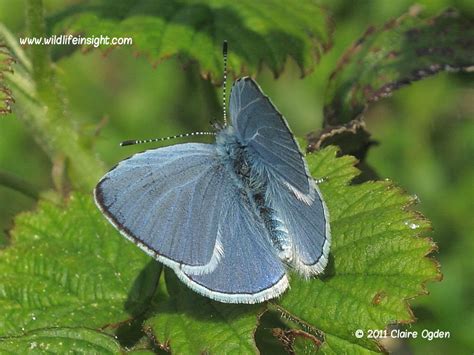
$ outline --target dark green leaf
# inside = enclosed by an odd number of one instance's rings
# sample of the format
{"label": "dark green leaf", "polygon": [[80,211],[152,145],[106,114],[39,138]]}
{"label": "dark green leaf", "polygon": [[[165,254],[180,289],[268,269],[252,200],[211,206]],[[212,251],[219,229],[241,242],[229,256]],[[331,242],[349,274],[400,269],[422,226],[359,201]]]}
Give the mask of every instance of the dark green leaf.
{"label": "dark green leaf", "polygon": [[[255,73],[263,63],[277,75],[281,73],[288,58],[293,58],[303,74],[311,71],[324,50],[330,46],[332,31],[332,26],[326,12],[313,1],[305,0],[298,2],[298,6],[289,6],[285,3],[269,0],[258,2],[247,0],[238,1],[222,0],[213,1],[169,0],[152,1],[104,0],[94,0],[66,10],[50,19],[50,25],[55,33],[79,33],[87,36],[132,37],[134,51],[147,57],[154,64],[173,56],[178,56],[186,62],[190,60],[199,62],[201,74],[205,77],[210,77],[215,81],[220,81],[222,76],[222,41],[227,38],[230,47],[229,66],[238,77],[244,73]],[[108,50],[112,46],[103,46]]]}
{"label": "dark green leaf", "polygon": [[421,19],[414,14],[407,14],[395,20],[389,22],[380,28],[370,27],[366,32],[342,57],[337,68],[331,75],[325,101],[325,124],[331,126],[338,126],[347,123],[361,115],[369,103],[391,95],[393,91],[403,86],[437,73],[443,71],[474,70],[474,23],[462,17],[451,9],[434,18]]}
{"label": "dark green leaf", "polygon": [[150,332],[162,348],[169,350],[174,354],[195,354],[207,352],[211,354],[238,354],[255,353],[257,350],[254,337],[259,318],[264,309],[264,305],[235,305],[216,302],[195,293],[180,283],[171,271],[166,274],[167,291],[158,304],[155,315],[147,323]]}

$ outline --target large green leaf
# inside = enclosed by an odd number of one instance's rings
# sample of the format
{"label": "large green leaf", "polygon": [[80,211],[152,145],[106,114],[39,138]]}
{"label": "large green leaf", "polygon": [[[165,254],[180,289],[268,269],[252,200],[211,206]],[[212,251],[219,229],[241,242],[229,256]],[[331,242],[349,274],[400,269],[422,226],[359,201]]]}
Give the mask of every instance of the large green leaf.
{"label": "large green leaf", "polygon": [[[293,58],[301,69],[302,74],[311,71],[323,51],[330,46],[332,26],[326,12],[312,0],[303,0],[293,7],[281,1],[268,0],[256,2],[251,0],[234,1],[226,0],[200,1],[184,0],[140,0],[136,1],[120,0],[92,0],[68,9],[50,18],[50,25],[55,34],[72,33],[87,36],[132,37],[133,47],[137,53],[146,55],[152,63],[158,63],[167,58],[177,55],[186,61],[198,61],[203,76],[210,77],[215,81],[220,81],[222,76],[222,57],[221,48],[224,38],[229,41],[230,49],[229,66],[238,77],[244,73],[255,73],[263,62],[277,75],[281,73],[288,58]],[[107,50],[112,46],[104,46]]]}
{"label": "large green leaf", "polygon": [[14,60],[11,55],[7,47],[3,46],[0,40],[0,115],[11,113],[11,104],[14,102],[11,91],[5,84],[5,78],[4,74],[8,72],[12,72],[12,68],[11,65]]}
{"label": "large green leaf", "polygon": [[101,328],[109,324],[124,321],[142,312],[153,293],[160,273],[156,266],[145,268],[150,259],[131,243],[122,238],[102,217],[94,205],[90,195],[74,194],[66,208],[44,201],[40,203],[36,211],[19,215],[15,220],[15,227],[12,233],[11,246],[0,251],[0,336],[13,335],[17,336],[24,332],[46,327],[78,327]]}
{"label": "large green leaf", "polygon": [[451,9],[434,18],[421,19],[415,14],[410,13],[390,22],[379,28],[370,27],[363,36],[352,45],[342,57],[336,69],[331,75],[325,101],[325,125],[338,126],[349,122],[362,114],[369,103],[391,95],[393,91],[412,82],[443,71],[474,70],[474,46],[472,40],[474,36],[474,23],[462,17]]}
{"label": "large green leaf", "polygon": [[320,186],[330,212],[332,239],[330,262],[322,278],[309,281],[296,277],[292,278],[291,288],[275,306],[284,315],[313,329],[319,329],[325,333],[325,341],[321,349],[325,353],[362,353],[379,350],[377,344],[365,337],[358,339],[353,335],[356,330],[361,329],[367,334],[367,329],[384,329],[388,324],[413,322],[414,318],[407,304],[407,300],[425,292],[424,283],[428,280],[440,279],[437,263],[426,257],[435,247],[431,240],[418,236],[430,230],[430,223],[417,213],[407,208],[417,200],[408,195],[388,181],[370,182],[358,185],[350,185],[350,181],[359,173],[353,166],[355,159],[347,156],[335,159],[336,148],[328,148],[316,154],[311,154],[307,158],[312,175],[327,179]]}

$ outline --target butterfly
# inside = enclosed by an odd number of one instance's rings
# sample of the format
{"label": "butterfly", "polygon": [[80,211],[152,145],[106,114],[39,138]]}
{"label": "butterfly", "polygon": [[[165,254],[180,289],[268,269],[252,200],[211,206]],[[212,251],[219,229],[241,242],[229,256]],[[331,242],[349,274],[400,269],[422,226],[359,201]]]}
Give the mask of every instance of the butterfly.
{"label": "butterfly", "polygon": [[257,303],[279,296],[289,287],[288,267],[307,277],[322,273],[327,263],[330,246],[330,228],[328,211],[317,184],[311,177],[303,155],[285,119],[252,78],[245,77],[235,81],[231,90],[229,107],[231,122],[218,129],[215,144],[193,143],[178,144],[146,151],[122,161],[102,178],[94,190],[96,204],[108,220],[126,237],[158,261],[171,268],[182,282],[195,291],[214,300],[226,303]]}

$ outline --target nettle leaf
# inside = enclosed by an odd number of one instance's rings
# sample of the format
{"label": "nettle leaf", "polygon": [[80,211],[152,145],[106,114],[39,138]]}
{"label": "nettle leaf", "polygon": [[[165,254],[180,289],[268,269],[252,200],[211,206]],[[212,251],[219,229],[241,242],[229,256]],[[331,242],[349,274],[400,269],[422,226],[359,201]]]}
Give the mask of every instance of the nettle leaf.
{"label": "nettle leaf", "polygon": [[401,87],[442,71],[474,70],[474,23],[452,10],[448,10],[436,17],[428,19],[421,19],[414,14],[407,14],[378,28],[370,27],[366,32],[342,57],[336,69],[330,77],[325,102],[325,124],[332,126],[342,125],[358,117],[366,108],[367,104],[388,96]]}
{"label": "nettle leaf", "polygon": [[13,57],[7,47],[0,42],[0,115],[5,115],[11,113],[11,106],[14,101],[11,91],[5,84],[5,73],[9,73],[13,72],[11,65],[14,61]]}
{"label": "nettle leaf", "polygon": [[[255,73],[263,63],[277,75],[282,72],[288,57],[294,58],[303,75],[311,71],[324,50],[330,46],[333,26],[326,12],[312,0],[299,1],[297,7],[292,7],[283,2],[269,0],[262,2],[247,0],[240,1],[220,0],[209,1],[175,0],[144,1],[112,0],[94,0],[68,9],[50,18],[49,24],[55,34],[80,34],[87,36],[132,37],[133,46],[137,53],[146,55],[153,64],[177,55],[186,62],[190,60],[198,62],[203,76],[210,77],[215,81],[220,81],[222,76],[222,41],[227,38],[230,46],[229,65],[237,77],[248,73]],[[106,46],[106,51],[113,46]]]}
{"label": "nettle leaf", "polygon": [[91,354],[89,353],[112,354],[125,353],[118,342],[112,336],[95,330],[83,328],[52,328],[50,329],[42,329],[29,332],[21,336],[5,338],[0,338],[0,351],[2,354],[51,353],[55,354],[78,353]]}
{"label": "nettle leaf", "polygon": [[0,336],[18,336],[24,332],[47,327],[72,327],[103,328],[110,324],[127,320],[143,311],[154,292],[161,270],[157,263],[147,267],[150,258],[118,234],[108,223],[96,208],[90,195],[73,194],[66,208],[49,202],[40,202],[36,211],[22,214],[15,219],[15,226],[12,232],[11,245],[0,252]]}
{"label": "nettle leaf", "polygon": [[147,333],[163,348],[175,354],[196,354],[200,353],[221,354],[236,353],[234,354],[256,353],[257,349],[255,344],[254,335],[261,315],[265,309],[263,304],[257,305],[237,305],[220,303],[201,296],[195,293],[182,284],[176,277],[172,271],[168,270],[165,274],[167,290],[159,297],[160,301],[156,307],[156,315],[147,321]]}
{"label": "nettle leaf", "polygon": [[329,264],[323,277],[308,281],[296,276],[292,277],[291,288],[274,306],[286,317],[302,325],[304,330],[319,330],[325,333],[325,340],[321,348],[322,353],[364,353],[380,350],[378,344],[365,337],[358,339],[353,334],[359,328],[367,334],[367,329],[384,329],[388,324],[413,322],[414,318],[406,300],[427,292],[423,285],[429,280],[439,280],[441,276],[436,262],[426,256],[436,248],[431,240],[419,237],[430,230],[430,223],[417,213],[407,208],[417,200],[387,181],[368,182],[358,185],[350,185],[351,180],[358,175],[358,170],[354,168],[355,159],[348,156],[336,158],[337,150],[333,146],[314,154],[307,155],[307,160],[313,176],[327,180],[319,185],[330,211],[332,242]]}

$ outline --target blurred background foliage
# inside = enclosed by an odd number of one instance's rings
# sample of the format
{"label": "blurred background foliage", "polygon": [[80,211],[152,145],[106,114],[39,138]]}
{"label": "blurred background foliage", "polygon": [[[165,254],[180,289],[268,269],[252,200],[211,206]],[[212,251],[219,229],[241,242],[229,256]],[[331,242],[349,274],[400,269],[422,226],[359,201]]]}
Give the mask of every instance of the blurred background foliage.
{"label": "blurred background foliage", "polygon": [[[382,178],[390,178],[409,192],[418,196],[421,202],[418,208],[432,221],[434,231],[432,237],[440,248],[436,257],[442,266],[444,281],[428,285],[431,297],[421,297],[412,303],[417,322],[407,327],[412,330],[438,329],[452,332],[449,340],[411,340],[403,349],[421,354],[472,353],[474,346],[472,331],[474,327],[474,264],[472,256],[474,241],[474,92],[472,73],[442,73],[399,90],[394,96],[371,105],[365,116],[368,128],[379,145],[370,150],[367,160]],[[209,120],[221,119],[220,90],[199,77],[198,69],[192,65],[184,69],[177,60],[170,59],[154,67],[143,57],[133,57],[131,48],[121,47],[105,55],[96,50],[85,54],[77,52],[58,61],[60,82],[69,100],[69,114],[82,126],[87,144],[93,144],[98,155],[110,166],[144,147],[119,148],[118,142],[131,138],[148,138],[209,129]],[[266,68],[256,77],[264,90],[287,118],[296,136],[321,128],[323,99],[328,78],[341,54],[371,25],[379,25],[404,13],[413,5],[413,1],[319,1],[332,12],[335,24],[334,46],[323,58],[313,73],[301,80],[298,66],[290,61],[277,81]],[[23,177],[43,191],[52,187],[50,161],[14,115],[0,117],[0,169]],[[0,245],[8,242],[8,234],[13,216],[22,211],[32,209],[36,201],[0,185]],[[0,19],[14,34],[26,34],[24,1],[0,0]],[[474,2],[467,0],[432,0],[418,2],[423,8],[423,16],[434,16],[447,7],[456,7],[465,17],[474,18]],[[53,13],[76,1],[44,0],[47,13]]]}

